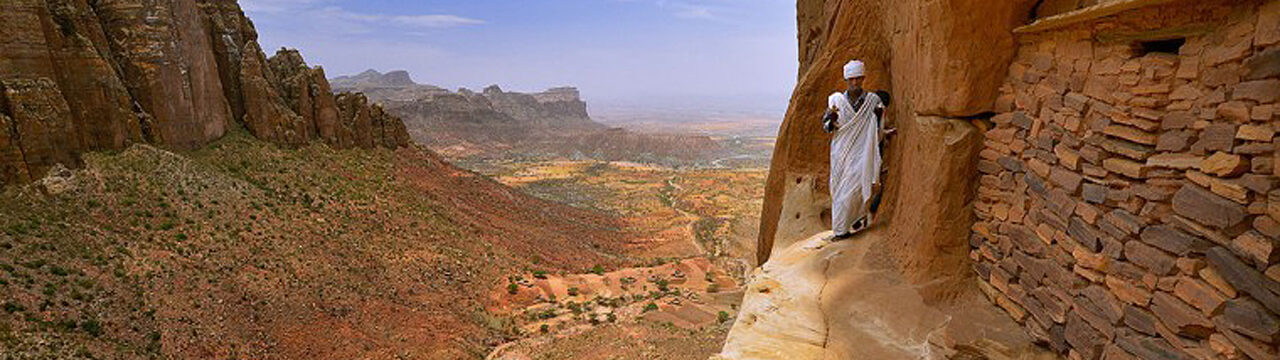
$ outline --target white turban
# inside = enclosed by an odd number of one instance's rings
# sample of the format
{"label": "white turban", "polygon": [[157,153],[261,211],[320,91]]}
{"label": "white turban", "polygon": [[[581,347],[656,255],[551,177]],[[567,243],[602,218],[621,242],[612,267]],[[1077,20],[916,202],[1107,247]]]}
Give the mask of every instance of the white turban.
{"label": "white turban", "polygon": [[845,65],[843,71],[844,77],[846,80],[851,78],[860,77],[864,76],[864,66],[863,62],[856,60],[852,60]]}

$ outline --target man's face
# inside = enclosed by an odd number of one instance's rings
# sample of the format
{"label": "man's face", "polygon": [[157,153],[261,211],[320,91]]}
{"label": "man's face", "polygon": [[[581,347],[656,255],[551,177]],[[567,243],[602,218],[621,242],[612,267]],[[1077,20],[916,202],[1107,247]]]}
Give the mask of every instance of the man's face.
{"label": "man's face", "polygon": [[861,88],[864,80],[866,78],[862,77],[856,77],[852,78],[846,79],[847,84],[850,89]]}

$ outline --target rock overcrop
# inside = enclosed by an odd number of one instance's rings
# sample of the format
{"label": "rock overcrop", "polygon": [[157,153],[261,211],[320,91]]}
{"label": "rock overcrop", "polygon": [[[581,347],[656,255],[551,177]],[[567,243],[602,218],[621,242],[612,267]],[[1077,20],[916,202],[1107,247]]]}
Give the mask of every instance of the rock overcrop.
{"label": "rock overcrop", "polygon": [[236,1],[206,0],[167,0],[153,1],[13,0],[0,3],[0,82],[0,117],[5,126],[0,137],[0,184],[22,183],[38,178],[55,165],[77,166],[81,152],[120,149],[135,143],[151,143],[178,150],[194,149],[219,138],[239,123],[255,136],[283,146],[298,146],[317,141],[338,147],[407,146],[409,139],[402,122],[364,101],[337,102],[320,68],[308,68],[295,51],[284,51],[269,61],[256,43],[258,35]]}
{"label": "rock overcrop", "polygon": [[[1275,65],[1280,44],[1272,35],[1280,26],[1278,1],[1155,4],[1050,28],[1035,23],[1019,33],[1019,48],[997,101],[996,126],[988,133],[979,163],[980,175],[971,256],[981,283],[999,292],[991,298],[1040,340],[1071,359],[1117,358],[1172,359],[1240,358],[1275,359],[1280,341],[1280,282],[1272,274],[1280,274],[1280,189],[1276,188],[1277,108],[1280,85]],[[1047,306],[1043,291],[1064,292],[1063,303]],[[1088,8],[1061,16],[1087,18]]]}

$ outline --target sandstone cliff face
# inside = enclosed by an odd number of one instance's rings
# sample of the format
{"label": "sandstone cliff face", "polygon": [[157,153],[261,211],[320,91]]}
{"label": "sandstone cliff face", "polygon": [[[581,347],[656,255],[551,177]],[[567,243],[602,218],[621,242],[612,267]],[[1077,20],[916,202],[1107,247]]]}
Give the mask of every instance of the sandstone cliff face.
{"label": "sandstone cliff face", "polygon": [[[51,1],[15,0],[0,4],[0,17],[6,25],[0,29],[0,82],[4,90],[0,107],[0,119],[5,121],[0,147],[0,185],[24,182],[40,176],[54,164],[75,165],[83,151],[119,149],[136,142],[150,142],[174,149],[192,149],[220,137],[239,121],[255,135],[282,145],[301,145],[317,139],[338,147],[360,144],[407,144],[408,136],[395,119],[383,118],[369,122],[370,126],[384,124],[381,128],[363,127],[353,123],[341,123],[336,115],[339,111],[321,71],[301,79],[276,77],[256,43],[256,32],[235,1],[193,0],[55,0]],[[376,141],[355,141],[356,134],[379,134]],[[315,99],[288,92],[286,88],[306,89]]]}
{"label": "sandstone cliff face", "polygon": [[[825,95],[840,88],[839,67],[851,57],[868,62],[870,89],[890,89],[897,97],[887,121],[901,130],[888,148],[886,205],[878,229],[855,241],[875,241],[879,267],[915,286],[923,304],[939,309],[971,298],[974,287],[1002,309],[1039,343],[1059,355],[1081,359],[1170,358],[1276,358],[1280,323],[1280,215],[1276,215],[1276,102],[1280,95],[1280,1],[1101,0],[1097,1],[801,1],[799,7],[801,74],[774,156],[761,225],[760,262],[776,269],[785,262],[770,256],[795,250],[799,241],[828,228],[827,158],[829,138],[817,126]],[[867,313],[837,319],[827,312],[827,328],[883,316]],[[731,335],[726,355],[745,344]]]}
{"label": "sandstone cliff face", "polygon": [[894,252],[897,261],[913,269],[910,278],[923,281],[937,274],[964,274],[967,245],[963,242],[971,217],[965,195],[973,186],[972,176],[954,176],[972,172],[981,136],[966,118],[990,111],[1000,85],[999,77],[990,75],[1007,66],[1014,53],[1012,29],[1024,23],[1034,1],[987,2],[983,1],[833,1],[803,0],[798,2],[800,57],[800,77],[775,149],[762,217],[759,262],[765,262],[771,252],[829,227],[829,206],[827,180],[830,136],[816,126],[829,93],[844,89],[839,70],[849,59],[861,59],[868,64],[867,89],[889,90],[896,98],[887,121],[899,129],[898,137],[887,150],[886,160],[889,165],[887,202],[888,226],[895,233],[889,242],[902,250]]}

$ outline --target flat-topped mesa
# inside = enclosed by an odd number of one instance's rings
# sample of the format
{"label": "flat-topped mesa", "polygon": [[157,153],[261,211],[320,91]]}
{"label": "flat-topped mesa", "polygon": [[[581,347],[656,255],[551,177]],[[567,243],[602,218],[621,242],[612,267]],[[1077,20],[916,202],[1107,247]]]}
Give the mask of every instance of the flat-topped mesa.
{"label": "flat-topped mesa", "polygon": [[331,80],[332,85],[336,88],[365,88],[388,87],[392,88],[421,86],[413,81],[409,73],[403,70],[396,70],[384,74],[374,69],[371,69],[356,75],[350,76],[340,76]]}
{"label": "flat-topped mesa", "polygon": [[[338,119],[339,109],[321,69],[308,69],[297,51],[286,51],[269,62],[257,44],[257,32],[236,1],[204,0],[178,0],[90,2],[49,2],[33,0],[8,0],[0,3],[0,15],[6,25],[0,29],[0,119],[6,126],[0,142],[0,185],[25,182],[40,177],[55,164],[76,165],[80,154],[86,151],[121,149],[133,143],[147,142],[178,150],[194,149],[221,137],[238,122],[259,138],[281,145],[296,146],[319,140],[335,146],[361,143],[353,140],[361,132],[377,133],[380,140],[365,143],[408,145],[408,137],[396,120],[384,118],[385,128],[364,128]],[[343,111],[381,113],[371,108]]]}
{"label": "flat-topped mesa", "polygon": [[580,93],[576,87],[557,87],[538,93],[533,93],[534,98],[543,103],[554,102],[581,102]]}

